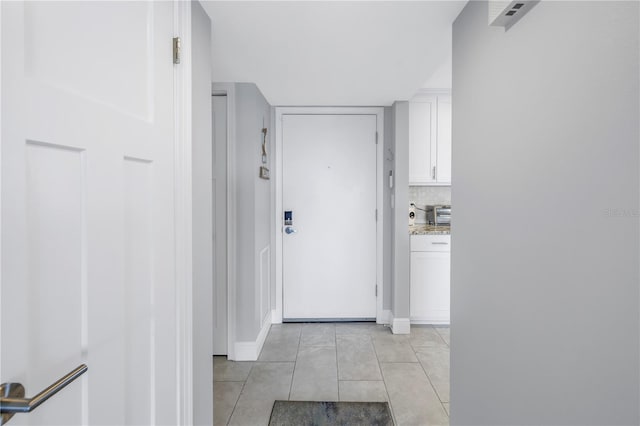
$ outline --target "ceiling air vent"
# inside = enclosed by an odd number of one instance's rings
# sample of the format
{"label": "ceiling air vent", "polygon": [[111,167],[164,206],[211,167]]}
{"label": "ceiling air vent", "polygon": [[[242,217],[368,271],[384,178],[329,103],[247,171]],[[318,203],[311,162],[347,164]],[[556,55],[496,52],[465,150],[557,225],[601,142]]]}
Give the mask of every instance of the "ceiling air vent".
{"label": "ceiling air vent", "polygon": [[512,26],[528,12],[532,8],[541,0],[512,1],[506,0],[489,0],[488,5],[488,19],[489,25],[503,27],[507,30]]}

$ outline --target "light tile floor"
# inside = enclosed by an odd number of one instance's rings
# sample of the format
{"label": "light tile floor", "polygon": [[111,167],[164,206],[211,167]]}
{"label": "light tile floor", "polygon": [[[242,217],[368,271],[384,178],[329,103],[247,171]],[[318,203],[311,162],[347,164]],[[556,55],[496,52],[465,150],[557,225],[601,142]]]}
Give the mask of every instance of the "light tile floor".
{"label": "light tile floor", "polygon": [[272,325],[259,358],[258,362],[232,362],[223,357],[214,357],[214,425],[228,425],[255,426],[268,424],[274,400],[363,401],[389,401],[396,425],[434,426],[449,425],[449,327],[431,326],[412,326],[410,335],[393,335],[388,327],[371,323],[311,323]]}

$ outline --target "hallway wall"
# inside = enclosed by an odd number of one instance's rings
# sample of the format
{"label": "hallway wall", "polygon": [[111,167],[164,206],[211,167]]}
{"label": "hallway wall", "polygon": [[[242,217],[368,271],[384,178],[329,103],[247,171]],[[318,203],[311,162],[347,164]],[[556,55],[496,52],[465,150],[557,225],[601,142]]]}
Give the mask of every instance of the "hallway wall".
{"label": "hallway wall", "polygon": [[639,424],[639,215],[640,169],[639,4],[635,2],[540,2],[509,31],[487,26],[487,1],[470,1],[453,25],[453,172],[452,201],[455,206],[455,226],[452,233],[451,321],[452,335],[452,425],[597,424]]}
{"label": "hallway wall", "polygon": [[[250,342],[255,341],[261,329],[265,316],[271,314],[269,293],[270,289],[270,274],[265,274],[264,265],[269,265],[271,252],[270,246],[272,227],[271,180],[260,179],[258,174],[261,161],[262,128],[267,127],[270,135],[271,107],[256,85],[251,83],[236,83],[235,87],[236,101],[236,140],[235,148],[236,167],[235,172],[237,203],[237,243],[236,247],[237,271],[236,277],[237,307],[236,342]],[[267,143],[268,159],[272,158],[270,144]]]}

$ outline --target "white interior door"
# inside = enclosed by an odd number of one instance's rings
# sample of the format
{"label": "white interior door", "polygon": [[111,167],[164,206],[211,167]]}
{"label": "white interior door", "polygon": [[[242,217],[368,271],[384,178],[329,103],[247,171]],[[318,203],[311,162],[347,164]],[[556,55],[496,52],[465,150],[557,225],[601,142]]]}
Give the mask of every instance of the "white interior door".
{"label": "white interior door", "polygon": [[214,212],[213,216],[214,242],[214,269],[215,273],[214,298],[215,302],[214,325],[214,355],[227,355],[227,339],[228,335],[227,324],[227,187],[227,96],[217,95],[212,97],[213,123],[213,151],[214,157],[213,161],[214,169],[213,176],[214,180],[213,187]]}
{"label": "white interior door", "polygon": [[283,316],[284,320],[307,319],[376,319],[376,115],[286,115],[282,117],[283,187],[283,212],[292,211],[292,225],[283,227],[297,232],[283,234]]}
{"label": "white interior door", "polygon": [[16,414],[10,424],[59,425],[89,424],[134,425],[176,422],[177,414],[173,169],[173,69],[172,58],[173,6],[171,2],[1,2],[2,39],[1,210],[2,251],[1,256],[0,381],[23,383],[27,396],[32,396],[81,363],[87,364],[89,371],[30,414]]}

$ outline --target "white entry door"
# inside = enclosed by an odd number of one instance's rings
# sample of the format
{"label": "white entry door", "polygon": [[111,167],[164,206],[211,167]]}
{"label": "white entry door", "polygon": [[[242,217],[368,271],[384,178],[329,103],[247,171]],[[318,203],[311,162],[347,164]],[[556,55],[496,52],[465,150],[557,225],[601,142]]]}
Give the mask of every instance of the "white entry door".
{"label": "white entry door", "polygon": [[[283,188],[283,283],[283,320],[312,319],[317,320],[344,319],[376,319],[376,143],[377,119],[375,114],[349,115],[299,115],[287,114],[282,117]],[[291,225],[287,225],[284,220],[291,211]]]}
{"label": "white entry door", "polygon": [[10,424],[57,425],[131,425],[168,424],[177,422],[176,337],[173,170],[173,66],[172,61],[173,3],[167,2],[35,2],[2,2],[1,227],[1,382],[21,382],[30,398],[78,365],[87,364],[88,371],[30,414],[15,414]]}

